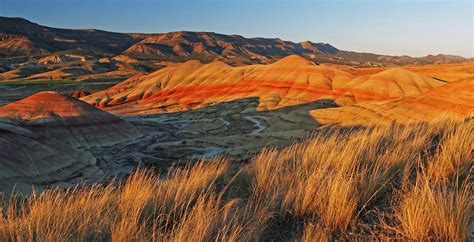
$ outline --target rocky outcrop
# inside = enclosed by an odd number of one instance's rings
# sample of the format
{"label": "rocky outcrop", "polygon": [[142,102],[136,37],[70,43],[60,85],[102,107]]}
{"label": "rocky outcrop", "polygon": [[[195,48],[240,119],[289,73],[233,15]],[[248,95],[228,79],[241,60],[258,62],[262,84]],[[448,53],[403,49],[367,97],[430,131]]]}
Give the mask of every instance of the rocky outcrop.
{"label": "rocky outcrop", "polygon": [[77,99],[79,99],[80,98],[91,94],[91,92],[87,91],[79,90],[75,90],[69,93],[66,94]]}
{"label": "rocky outcrop", "polygon": [[56,55],[52,55],[44,57],[38,60],[37,62],[41,64],[54,64],[68,62],[84,62],[87,60],[86,57],[78,55],[62,54],[58,54]]}

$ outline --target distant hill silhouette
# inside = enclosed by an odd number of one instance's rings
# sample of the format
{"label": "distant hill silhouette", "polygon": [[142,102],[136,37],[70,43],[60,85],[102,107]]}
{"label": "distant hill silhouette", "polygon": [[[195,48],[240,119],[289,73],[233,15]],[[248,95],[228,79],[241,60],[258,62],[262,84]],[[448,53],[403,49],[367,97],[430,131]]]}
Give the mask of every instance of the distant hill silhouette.
{"label": "distant hill silhouette", "polygon": [[289,55],[296,54],[318,63],[331,63],[358,66],[386,66],[416,64],[449,63],[467,61],[464,57],[445,55],[433,55],[417,58],[406,56],[391,56],[340,50],[327,43],[315,43],[308,41],[297,43],[271,38],[246,38],[239,35],[227,35],[209,32],[191,32],[185,31],[156,34],[124,33],[116,33],[92,29],[62,29],[42,26],[22,18],[0,17],[0,57],[37,56],[49,55],[56,52],[65,52],[97,57],[123,55],[141,60],[173,61],[182,62],[193,59],[197,59],[203,62],[210,62],[214,60],[219,60],[232,65],[240,65],[262,63],[270,63]]}

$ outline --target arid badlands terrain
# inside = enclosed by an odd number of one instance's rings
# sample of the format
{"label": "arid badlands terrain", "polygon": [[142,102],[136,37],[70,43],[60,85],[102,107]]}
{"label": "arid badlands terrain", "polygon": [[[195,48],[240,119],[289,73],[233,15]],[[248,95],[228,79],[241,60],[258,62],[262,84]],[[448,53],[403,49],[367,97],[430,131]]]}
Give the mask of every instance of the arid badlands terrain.
{"label": "arid badlands terrain", "polygon": [[469,122],[474,118],[474,61],[456,56],[441,55],[421,57],[388,56],[339,50],[328,44],[307,42],[295,43],[279,39],[247,38],[240,36],[201,32],[176,32],[160,34],[122,34],[91,29],[83,30],[60,29],[42,26],[24,19],[0,17],[0,192],[7,195],[14,191],[27,194],[34,188],[39,190],[58,185],[62,187],[126,176],[138,167],[146,167],[166,174],[171,167],[184,165],[188,162],[223,156],[236,164],[247,163],[264,148],[283,148],[312,137],[337,131],[346,134],[365,128],[390,126],[396,123],[403,125],[436,123],[445,119]]}
{"label": "arid badlands terrain", "polygon": [[[474,63],[461,57],[437,55],[420,58],[388,56],[342,51],[327,44],[306,42],[294,43],[277,39],[248,39],[235,35],[229,36],[212,33],[180,32],[161,34],[123,34],[94,30],[69,30],[44,27],[23,19],[2,17],[0,24],[0,71],[0,116],[2,127],[2,183],[6,192],[17,183],[32,185],[71,184],[80,179],[93,179],[109,174],[125,174],[138,165],[152,164],[164,168],[177,161],[222,155],[230,156],[237,160],[244,160],[264,147],[282,147],[307,137],[319,129],[333,125],[352,126],[396,122],[434,121],[445,116],[462,118],[471,116],[474,108]],[[24,165],[40,168],[24,170]]]}

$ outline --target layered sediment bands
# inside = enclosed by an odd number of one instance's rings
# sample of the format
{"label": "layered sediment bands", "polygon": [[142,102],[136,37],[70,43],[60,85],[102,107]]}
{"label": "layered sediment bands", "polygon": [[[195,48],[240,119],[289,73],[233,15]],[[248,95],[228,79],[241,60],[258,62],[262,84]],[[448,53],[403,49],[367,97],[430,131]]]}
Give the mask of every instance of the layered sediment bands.
{"label": "layered sediment bands", "polygon": [[430,65],[418,66],[414,66],[409,68],[411,71],[427,76],[431,77],[448,82],[470,78],[474,78],[474,62],[466,62],[468,63],[446,64]]}
{"label": "layered sediment bands", "polygon": [[127,105],[123,112],[139,110],[139,113],[179,111],[198,108],[217,103],[232,101],[257,96],[260,100],[259,110],[273,109],[285,106],[310,102],[330,93],[334,85],[347,82],[353,77],[349,74],[331,67],[321,67],[299,56],[289,56],[275,63],[268,65],[252,65],[244,67],[232,67],[222,62],[215,62],[208,64],[203,64],[197,61],[190,61],[176,67],[168,67],[146,76],[134,77],[107,90],[90,95],[83,98],[85,102],[93,103],[102,108],[114,110],[113,106],[117,106],[127,103],[133,105]]}
{"label": "layered sediment bands", "polygon": [[28,192],[32,190],[32,184],[40,188],[46,185],[69,185],[89,177],[98,177],[102,176],[102,172],[96,165],[96,159],[90,154],[86,152],[78,150],[54,139],[41,135],[36,134],[31,131],[12,124],[0,121],[0,182],[1,192],[10,193],[14,187],[16,192]]}
{"label": "layered sediment bands", "polygon": [[[450,82],[463,79],[470,78],[474,77],[474,62],[463,62],[465,63],[438,64],[424,65],[404,66],[403,68],[409,71],[444,82]],[[373,75],[393,68],[394,67],[372,67],[358,68],[350,66],[345,65],[341,65],[323,64],[324,65],[329,65],[345,71],[357,76]]]}
{"label": "layered sediment bands", "polygon": [[319,100],[335,100],[340,106],[368,100],[381,100],[397,98],[424,92],[445,83],[440,81],[419,75],[403,69],[391,69],[372,75],[362,76],[355,78],[352,74],[327,65],[321,66],[296,55],[292,55],[268,65],[251,65],[243,67],[232,67],[222,62],[215,62],[208,64],[203,64],[198,61],[190,61],[178,66],[165,68],[145,76],[135,76],[109,89],[87,96],[81,99],[104,109],[123,114],[136,114],[169,112],[195,109],[218,103],[253,97],[259,98],[260,103],[257,110],[271,110],[283,107],[313,102]]}
{"label": "layered sediment bands", "polygon": [[100,146],[113,144],[141,136],[140,132],[133,126],[125,121],[113,115],[72,97],[54,92],[41,92],[18,101],[11,103],[0,108],[0,117],[4,117],[21,126],[26,127],[36,133],[45,135],[74,146]]}
{"label": "layered sediment bands", "polygon": [[434,121],[445,118],[462,118],[474,116],[474,79],[470,78],[449,83],[431,90],[425,93],[392,100],[382,101],[372,101],[336,108],[330,108],[310,111],[310,115],[318,122],[324,124],[337,123],[345,125],[353,125],[358,124],[362,125],[396,121],[401,122],[426,121]]}
{"label": "layered sediment bands", "polygon": [[336,100],[339,103],[344,104],[357,103],[372,100],[384,100],[420,94],[445,84],[443,82],[424,76],[420,75],[402,68],[393,68],[375,74],[360,76],[354,79],[337,89]]}

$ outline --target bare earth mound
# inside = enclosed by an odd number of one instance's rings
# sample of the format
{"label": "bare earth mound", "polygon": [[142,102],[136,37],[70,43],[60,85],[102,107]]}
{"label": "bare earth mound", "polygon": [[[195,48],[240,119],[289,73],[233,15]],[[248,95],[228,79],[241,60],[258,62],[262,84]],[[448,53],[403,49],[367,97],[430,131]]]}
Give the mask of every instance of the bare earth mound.
{"label": "bare earth mound", "polygon": [[104,109],[123,114],[137,114],[171,112],[195,109],[219,103],[232,101],[245,98],[256,97],[260,100],[259,110],[271,110],[288,106],[308,103],[320,100],[335,101],[339,106],[371,100],[380,100],[393,99],[422,93],[444,84],[443,82],[411,72],[407,70],[398,68],[386,70],[376,74],[357,77],[333,67],[325,65],[319,65],[293,54],[269,65],[251,65],[243,67],[232,67],[222,62],[215,62],[208,64],[203,64],[198,61],[190,61],[178,66],[165,68],[145,76],[136,76],[108,89],[83,98],[83,100]]}
{"label": "bare earth mound", "polygon": [[76,149],[54,139],[41,135],[36,134],[30,131],[12,124],[0,121],[0,186],[3,192],[10,193],[14,186],[16,191],[25,192],[30,191],[32,185],[42,186],[55,184],[59,185],[64,184],[73,184],[78,177],[101,176],[102,172],[95,167],[96,160],[91,154]]}
{"label": "bare earth mound", "polygon": [[382,101],[371,101],[337,108],[333,108],[314,110],[310,112],[311,116],[317,121],[324,124],[333,123],[345,124],[349,125],[356,124],[375,124],[394,121],[402,122],[417,121],[433,121],[442,118],[462,118],[472,116],[474,111],[474,79],[467,79],[465,80],[455,81],[422,94],[407,97],[394,100]]}
{"label": "bare earth mound", "polygon": [[167,67],[141,78],[134,77],[107,90],[82,98],[87,102],[109,110],[117,110],[121,113],[154,113],[189,110],[224,102],[253,97],[258,97],[260,101],[259,110],[270,110],[291,105],[307,103],[330,95],[333,87],[348,82],[353,76],[335,68],[319,66],[301,57],[293,55],[269,65],[251,65],[243,67],[232,67],[222,62],[215,62],[208,64],[203,64],[197,61],[190,61],[175,67]]}
{"label": "bare earth mound", "polygon": [[115,116],[72,97],[54,92],[40,92],[19,101],[0,107],[0,117],[5,117],[22,126],[29,128],[35,132],[40,133],[75,146],[85,146],[108,145],[134,138],[139,137],[140,134],[135,127],[123,120]]}
{"label": "bare earth mound", "polygon": [[356,103],[371,100],[384,100],[419,94],[445,84],[443,82],[427,77],[415,73],[401,68],[393,68],[375,74],[362,76],[355,78],[348,83],[337,89],[342,95],[336,99],[340,103]]}

